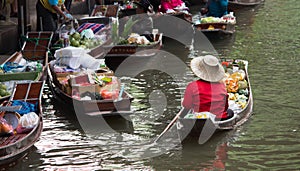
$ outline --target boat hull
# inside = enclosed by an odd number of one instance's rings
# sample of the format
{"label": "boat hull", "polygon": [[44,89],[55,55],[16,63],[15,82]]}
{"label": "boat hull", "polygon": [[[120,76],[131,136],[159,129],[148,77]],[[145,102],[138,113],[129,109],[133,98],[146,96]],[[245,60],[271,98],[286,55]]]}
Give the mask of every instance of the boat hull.
{"label": "boat hull", "polygon": [[120,64],[129,57],[138,58],[149,58],[155,56],[161,47],[162,45],[162,34],[159,34],[155,36],[157,41],[152,44],[148,45],[123,45],[107,46],[103,46],[104,51],[105,53],[104,57],[106,66],[110,68],[111,70],[116,71]]}
{"label": "boat hull", "polygon": [[[196,30],[200,31],[206,35],[208,37],[214,35],[231,35],[235,33],[235,26],[234,24],[226,23],[204,23],[202,24],[195,24],[194,26]],[[209,29],[209,27],[213,27],[213,29]]]}
{"label": "boat hull", "polygon": [[228,11],[234,11],[245,8],[252,8],[262,3],[264,1],[262,0],[240,0],[236,1],[232,0],[229,0],[228,3]]}
{"label": "boat hull", "polygon": [[27,97],[27,102],[31,102],[34,103],[38,102],[38,111],[39,119],[35,127],[28,133],[16,134],[6,137],[0,137],[0,165],[3,165],[8,164],[17,160],[25,156],[28,151],[40,137],[43,127],[42,110],[41,101],[42,91],[44,86],[44,82],[36,82],[32,83],[23,83],[17,84],[15,91],[11,98],[11,100],[20,100],[26,98],[26,93],[23,91],[27,89],[25,88],[31,87]]}
{"label": "boat hull", "polygon": [[48,83],[49,87],[54,96],[55,101],[54,102],[58,109],[63,112],[66,117],[71,120],[81,129],[88,133],[109,132],[113,131],[122,132],[133,133],[133,124],[130,118],[130,114],[132,114],[131,105],[132,98],[131,97],[118,102],[108,101],[105,102],[100,100],[100,101],[95,100],[93,101],[81,101],[74,99],[68,95],[63,92],[56,81],[54,75],[49,66],[48,70],[49,72]]}
{"label": "boat hull", "polygon": [[131,109],[131,101],[134,99],[126,92],[124,92],[122,96],[123,98],[120,100],[115,101],[111,99],[97,100],[80,100],[73,98],[62,90],[62,88],[58,81],[56,76],[54,72],[52,72],[50,65],[48,68],[48,74],[49,78],[48,80],[51,90],[55,95],[55,97],[60,99],[68,105],[68,108],[74,110],[77,115],[77,117],[80,116],[92,119],[96,117],[103,116],[125,115],[129,115],[133,113]]}

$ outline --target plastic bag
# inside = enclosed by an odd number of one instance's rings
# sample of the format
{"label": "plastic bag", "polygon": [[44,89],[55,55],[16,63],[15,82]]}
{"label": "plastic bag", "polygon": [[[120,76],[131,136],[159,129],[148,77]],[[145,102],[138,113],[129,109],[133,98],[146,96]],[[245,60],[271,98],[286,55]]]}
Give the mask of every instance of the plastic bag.
{"label": "plastic bag", "polygon": [[24,128],[32,128],[37,124],[39,119],[38,115],[34,112],[30,112],[30,113],[23,115],[20,119],[19,124]]}
{"label": "plastic bag", "polygon": [[79,68],[81,64],[80,63],[80,57],[87,53],[87,51],[86,50],[82,48],[69,46],[70,47],[62,48],[60,49],[55,51],[54,57],[58,60],[58,63],[67,65],[68,66],[73,69],[75,69]]}

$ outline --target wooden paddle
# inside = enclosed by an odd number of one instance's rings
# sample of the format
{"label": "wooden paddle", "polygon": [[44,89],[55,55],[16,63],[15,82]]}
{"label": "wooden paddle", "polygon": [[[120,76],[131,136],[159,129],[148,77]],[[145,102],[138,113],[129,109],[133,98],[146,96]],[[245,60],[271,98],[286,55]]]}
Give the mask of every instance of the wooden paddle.
{"label": "wooden paddle", "polygon": [[182,108],[179,112],[173,119],[169,124],[163,131],[154,141],[155,144],[173,125],[177,120],[179,117],[180,116],[185,113],[189,111],[184,108]]}

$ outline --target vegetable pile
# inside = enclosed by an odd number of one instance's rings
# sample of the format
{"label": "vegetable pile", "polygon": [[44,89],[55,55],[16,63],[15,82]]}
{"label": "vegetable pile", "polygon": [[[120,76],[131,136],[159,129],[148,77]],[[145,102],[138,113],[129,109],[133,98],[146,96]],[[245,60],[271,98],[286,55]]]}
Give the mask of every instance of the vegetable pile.
{"label": "vegetable pile", "polygon": [[228,97],[229,102],[229,106],[233,111],[237,112],[245,108],[246,107],[249,95],[249,84],[247,80],[246,75],[245,67],[246,63],[243,61],[233,60],[235,61],[223,61],[222,64],[226,72],[226,77],[225,82],[229,98]]}

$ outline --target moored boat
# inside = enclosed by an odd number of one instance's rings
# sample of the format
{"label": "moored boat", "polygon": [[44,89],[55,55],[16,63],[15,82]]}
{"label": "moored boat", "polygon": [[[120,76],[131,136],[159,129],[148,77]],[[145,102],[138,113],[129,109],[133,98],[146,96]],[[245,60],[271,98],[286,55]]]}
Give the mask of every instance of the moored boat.
{"label": "moored boat", "polygon": [[[25,71],[15,72],[8,72],[4,71],[1,73],[0,74],[0,82],[3,82],[13,80],[30,80],[35,81],[44,80],[44,71],[45,71],[48,64],[48,57],[46,54],[45,61],[44,59],[43,63],[39,63],[41,68],[34,68],[37,66],[29,66],[27,72],[25,67],[24,70]],[[21,60],[24,60],[23,56],[21,52],[16,52],[8,58],[2,65],[3,66],[7,64],[9,65],[8,68],[12,67],[10,66],[13,65],[18,65],[21,67],[26,65],[21,64]]]}
{"label": "moored boat", "polygon": [[[93,120],[93,118],[103,116],[110,116],[129,115],[133,113],[131,109],[131,102],[133,99],[127,92],[116,88],[118,83],[111,83],[115,81],[110,81],[109,89],[115,90],[107,92],[108,88],[107,86],[102,87],[95,83],[87,83],[86,81],[91,79],[89,75],[83,75],[76,77],[76,75],[80,75],[79,73],[71,72],[65,72],[61,73],[55,72],[53,66],[48,66],[49,85],[53,94],[54,92],[55,97],[63,101],[73,113],[75,112],[78,118],[80,117]],[[95,72],[94,77],[111,80],[114,80],[113,72],[109,70],[105,69],[100,69]],[[75,84],[71,83],[77,80],[79,81]],[[85,80],[84,84],[79,80]],[[73,77],[73,80],[68,78]]]}
{"label": "moored boat", "polygon": [[[16,52],[5,60],[3,60],[1,64],[3,72],[0,75],[0,82],[6,81],[13,80],[45,80],[46,76],[46,68],[48,65],[48,53],[53,34],[52,32],[28,32],[24,39],[24,43],[21,52]],[[11,72],[13,68],[17,71]]]}
{"label": "moored boat", "polygon": [[264,1],[262,0],[229,0],[228,3],[228,9],[229,11],[233,11],[248,7],[253,7],[258,5],[262,3]]}
{"label": "moored boat", "polygon": [[150,57],[155,56],[162,46],[162,34],[161,33],[155,35],[155,39],[153,39],[153,34],[147,35],[149,37],[154,41],[149,42],[149,44],[140,44],[134,43],[130,44],[128,43],[124,44],[110,45],[103,45],[105,63],[111,70],[115,71],[118,67],[126,58],[131,57],[146,57],[146,58]]}
{"label": "moored boat", "polygon": [[202,24],[196,24],[193,26],[197,29],[196,30],[200,31],[205,34],[205,35],[209,37],[211,35],[221,34],[226,35],[230,35],[234,33],[235,31],[235,26],[234,24],[226,23],[206,23]]}
{"label": "moored boat", "polygon": [[234,14],[227,14],[229,15],[224,15],[224,16],[220,18],[218,17],[208,17],[200,18],[199,20],[195,21],[194,26],[196,30],[200,31],[206,35],[208,36],[211,34],[228,34],[230,35],[234,33],[235,31],[236,18],[232,15]]}
{"label": "moored boat", "polygon": [[[6,107],[10,108],[19,106],[14,106],[17,102],[22,103],[28,107],[29,105],[34,106],[36,111],[28,113],[24,113],[23,105],[21,109],[16,111],[13,109],[14,112],[1,112],[1,126],[2,130],[0,140],[0,165],[7,164],[17,160],[27,154],[27,152],[34,144],[39,138],[43,128],[42,113],[41,101],[44,84],[44,82],[38,81],[40,82],[20,83],[16,83],[11,97],[9,101],[6,105]],[[28,120],[28,123],[35,123],[26,126],[22,119],[24,122],[26,115],[35,118],[35,120]],[[3,131],[5,127],[11,129],[12,132]],[[21,112],[25,114],[20,117]],[[4,117],[5,121],[2,121]]]}
{"label": "moored boat", "polygon": [[[16,52],[10,56],[8,56],[5,58],[1,59],[0,66],[1,64],[0,82],[5,85],[10,89],[11,89],[15,81],[21,82],[32,81],[40,81],[45,80],[47,76],[46,69],[48,65],[48,53],[49,47],[53,34],[52,32],[28,32],[24,39],[25,41],[21,51],[20,52]],[[8,99],[10,95],[3,96],[0,91],[1,98],[0,96],[0,103]]]}
{"label": "moored boat", "polygon": [[90,16],[98,16],[109,17],[113,17],[117,18],[118,17],[119,9],[119,5],[95,5],[92,11]]}
{"label": "moored boat", "polygon": [[[178,130],[179,137],[184,144],[184,142],[195,141],[204,142],[210,138],[216,130],[217,131],[232,130],[246,122],[252,114],[253,105],[253,101],[251,89],[250,82],[248,74],[248,62],[244,60],[237,60],[233,63],[238,63],[244,65],[245,70],[243,70],[245,74],[244,79],[245,81],[239,86],[243,86],[244,89],[240,89],[238,92],[238,85],[234,84],[234,88],[228,86],[232,86],[231,83],[228,83],[227,89],[229,96],[229,108],[233,109],[234,113],[233,117],[226,120],[219,120],[215,119],[215,115],[208,112],[194,113],[190,113],[183,117],[179,117],[176,125]],[[247,85],[243,84],[247,82]]]}

